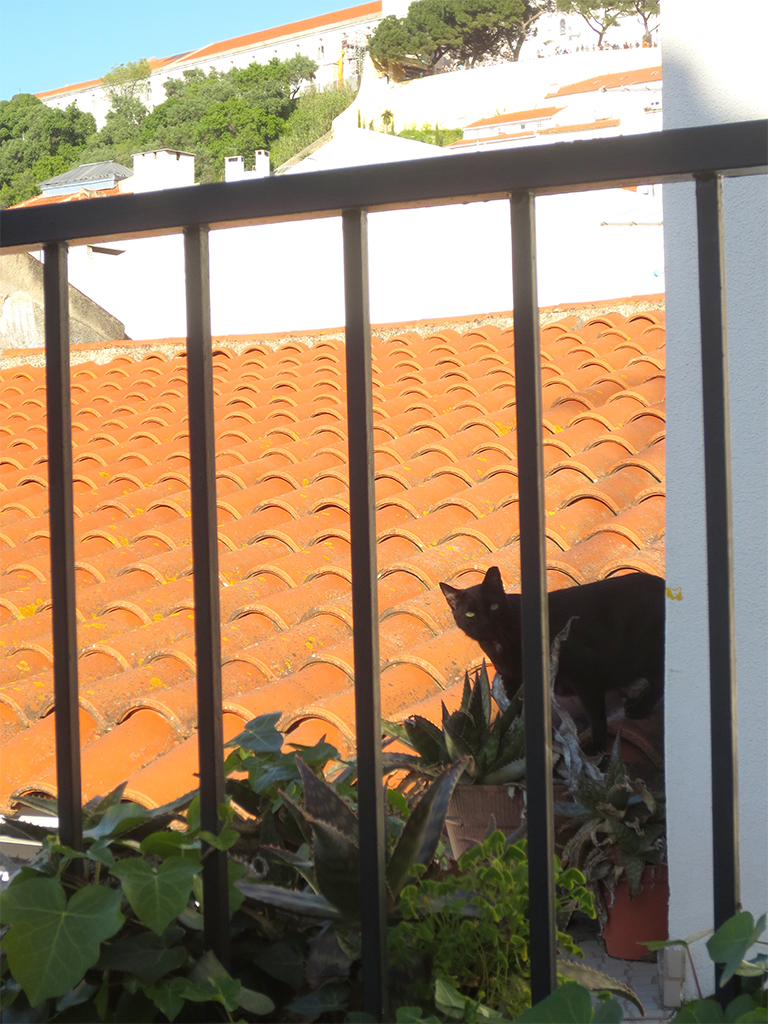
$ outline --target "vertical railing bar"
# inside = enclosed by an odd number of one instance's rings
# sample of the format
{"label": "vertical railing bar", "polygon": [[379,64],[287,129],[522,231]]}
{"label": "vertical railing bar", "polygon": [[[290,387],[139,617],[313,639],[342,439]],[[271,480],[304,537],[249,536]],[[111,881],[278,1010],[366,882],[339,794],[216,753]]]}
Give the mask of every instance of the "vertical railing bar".
{"label": "vertical railing bar", "polygon": [[517,427],[524,689],[525,713],[530,919],[531,993],[533,1004],[548,996],[556,987],[554,863],[551,714],[549,684],[549,632],[544,514],[544,485],[539,318],[537,287],[534,194],[527,191],[511,192],[515,372]]}
{"label": "vertical railing bar", "polygon": [[78,688],[72,451],[69,332],[69,303],[66,243],[47,243],[44,249],[44,280],[47,431],[54,691],[57,788],[60,842],[75,849],[82,849],[82,809]]}
{"label": "vertical railing bar", "polygon": [[379,1021],[386,1019],[387,993],[385,850],[385,824],[381,745],[380,672],[374,474],[371,343],[368,286],[367,213],[363,210],[348,210],[342,214],[344,254],[346,381],[347,393],[350,511],[357,761],[358,767],[363,1009]]}
{"label": "vertical railing bar", "polygon": [[[733,551],[727,327],[722,176],[713,174],[697,178],[696,184],[701,337],[709,639],[713,853],[714,924],[716,929],[738,911],[740,902],[737,731]],[[724,987],[717,989],[717,997],[724,1006],[737,992],[738,984],[735,978]],[[715,969],[718,983],[722,968]]]}
{"label": "vertical railing bar", "polygon": [[[215,442],[210,304],[208,228],[195,226],[184,229],[187,331],[187,361],[194,596],[201,829],[217,834],[220,829],[218,807],[224,800],[222,695],[215,454]],[[227,854],[204,844],[203,881],[204,941],[226,967],[229,961],[229,932]]]}

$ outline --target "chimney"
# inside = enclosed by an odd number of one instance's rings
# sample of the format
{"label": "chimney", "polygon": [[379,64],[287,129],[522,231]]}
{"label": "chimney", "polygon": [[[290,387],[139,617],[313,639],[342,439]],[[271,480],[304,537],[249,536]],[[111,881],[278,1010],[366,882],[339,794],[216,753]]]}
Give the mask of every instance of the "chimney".
{"label": "chimney", "polygon": [[156,150],[133,155],[133,189],[135,193],[189,186],[194,184],[194,155],[174,150]]}
{"label": "chimney", "polygon": [[240,156],[225,157],[224,176],[226,182],[246,180],[270,176],[270,159],[268,150],[255,150],[254,170],[248,172],[244,168],[244,158]]}
{"label": "chimney", "polygon": [[256,150],[254,164],[254,176],[259,177],[266,177],[270,175],[270,159],[268,150]]}

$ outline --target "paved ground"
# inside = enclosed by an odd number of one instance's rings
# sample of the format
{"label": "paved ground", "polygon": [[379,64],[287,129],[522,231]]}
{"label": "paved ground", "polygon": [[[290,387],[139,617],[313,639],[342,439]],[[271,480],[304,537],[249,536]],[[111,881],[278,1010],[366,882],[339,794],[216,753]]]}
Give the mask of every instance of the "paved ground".
{"label": "paved ground", "polygon": [[599,936],[595,922],[584,921],[576,924],[568,929],[584,953],[586,964],[626,983],[636,994],[645,1007],[646,1017],[642,1019],[639,1012],[630,1002],[622,1001],[625,1008],[625,1021],[644,1019],[649,1024],[669,1021],[676,1011],[672,1009],[666,1009],[661,1005],[658,962],[644,961],[627,961],[611,957],[606,954],[603,943]]}

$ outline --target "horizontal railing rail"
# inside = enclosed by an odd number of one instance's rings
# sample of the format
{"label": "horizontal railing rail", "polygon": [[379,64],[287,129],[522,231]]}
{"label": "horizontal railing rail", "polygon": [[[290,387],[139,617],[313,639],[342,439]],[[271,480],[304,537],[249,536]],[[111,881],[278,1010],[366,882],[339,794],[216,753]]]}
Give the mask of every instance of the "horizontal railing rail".
{"label": "horizontal railing rail", "polygon": [[[219,624],[208,230],[245,225],[341,215],[343,223],[356,724],[360,789],[364,1009],[382,1020],[386,1007],[384,824],[381,772],[375,502],[373,484],[372,383],[368,308],[367,213],[392,209],[509,199],[513,261],[531,928],[531,988],[534,1002],[546,996],[556,983],[547,592],[534,199],[536,196],[647,183],[697,181],[708,566],[715,926],[734,913],[739,902],[730,454],[729,441],[722,177],[766,173],[768,121],[746,122],[238,182],[222,183],[2,212],[0,253],[44,249],[54,685],[61,842],[78,848],[81,842],[66,261],[68,245],[184,232],[201,817],[209,832],[217,829],[218,805],[223,801]],[[205,943],[227,962],[226,854],[209,849],[204,877]]]}
{"label": "horizontal railing rail", "polygon": [[49,241],[87,242],[182,232],[185,227],[203,225],[213,228],[340,215],[346,209],[380,210],[506,198],[512,190],[540,195],[623,186],[692,180],[697,174],[716,171],[729,177],[766,171],[766,121],[753,121],[606,139],[569,142],[488,153],[450,155],[414,161],[272,177],[250,181],[211,184],[4,212],[0,253],[30,249]]}

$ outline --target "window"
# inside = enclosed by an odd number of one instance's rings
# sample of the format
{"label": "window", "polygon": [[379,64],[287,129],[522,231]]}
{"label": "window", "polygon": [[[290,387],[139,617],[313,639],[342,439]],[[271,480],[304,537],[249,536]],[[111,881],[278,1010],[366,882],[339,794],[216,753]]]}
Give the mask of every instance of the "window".
{"label": "window", "polygon": [[564,36],[566,33],[566,21],[563,17],[560,21],[559,30],[561,36]]}

